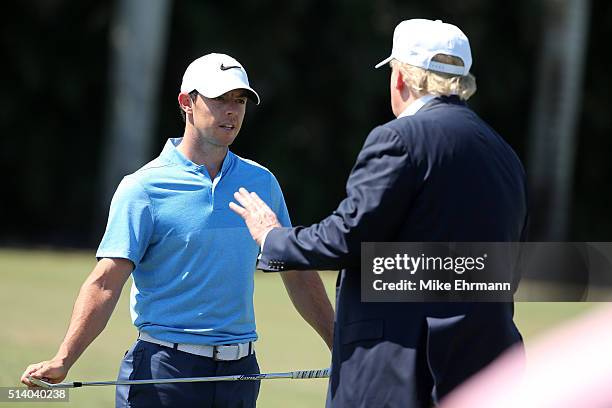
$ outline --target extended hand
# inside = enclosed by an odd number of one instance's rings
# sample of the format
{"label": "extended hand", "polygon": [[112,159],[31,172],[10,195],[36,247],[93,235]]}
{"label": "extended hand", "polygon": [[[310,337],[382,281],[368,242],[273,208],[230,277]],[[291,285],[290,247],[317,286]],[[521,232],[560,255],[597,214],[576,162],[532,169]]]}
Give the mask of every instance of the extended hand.
{"label": "extended hand", "polygon": [[272,229],[281,226],[274,212],[268,207],[266,203],[261,200],[255,192],[250,193],[244,188],[240,188],[238,192],[234,193],[234,197],[240,204],[239,206],[231,201],[229,205],[231,209],[243,218],[254,240],[261,246],[264,239],[268,232]]}
{"label": "extended hand", "polygon": [[21,382],[29,387],[38,387],[27,378],[30,376],[47,381],[51,383],[58,383],[64,380],[68,372],[68,368],[64,366],[64,364],[55,360],[49,360],[30,365],[25,370],[21,377]]}

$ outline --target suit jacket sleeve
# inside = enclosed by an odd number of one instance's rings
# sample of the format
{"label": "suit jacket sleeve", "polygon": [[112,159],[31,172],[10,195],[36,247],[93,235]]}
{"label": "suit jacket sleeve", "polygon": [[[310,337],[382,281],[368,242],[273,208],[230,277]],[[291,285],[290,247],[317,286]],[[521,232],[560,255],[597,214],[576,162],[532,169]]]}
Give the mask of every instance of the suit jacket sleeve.
{"label": "suit jacket sleeve", "polygon": [[415,184],[407,147],[396,131],[383,127],[377,127],[368,136],[348,179],[346,187],[347,196],[332,214],[320,222],[309,227],[279,228],[270,231],[266,239],[258,264],[258,268],[267,271],[278,271],[294,269],[339,269],[359,264],[361,242],[388,240],[401,225],[414,194]]}

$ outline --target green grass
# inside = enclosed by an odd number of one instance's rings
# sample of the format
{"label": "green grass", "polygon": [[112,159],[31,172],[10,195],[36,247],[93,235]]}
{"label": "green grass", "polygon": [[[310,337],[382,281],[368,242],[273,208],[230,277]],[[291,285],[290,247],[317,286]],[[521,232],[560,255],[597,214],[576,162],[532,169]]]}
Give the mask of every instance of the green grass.
{"label": "green grass", "polygon": [[[28,364],[50,358],[55,352],[65,332],[73,303],[79,287],[95,263],[93,252],[32,251],[21,250],[0,250],[0,312],[2,328],[0,332],[0,386],[17,386],[22,372]],[[256,347],[262,372],[268,372],[323,368],[329,366],[330,354],[323,342],[301,319],[289,301],[279,275],[256,273],[255,302],[259,340]],[[110,380],[115,378],[118,365],[125,351],[136,338],[137,333],[130,321],[128,307],[129,288],[127,284],[118,306],[106,329],[90,347],[72,369],[68,379],[89,380]],[[319,407],[324,405],[327,384],[325,380],[275,380],[262,382],[258,406],[266,408],[285,407]],[[523,303],[516,306],[516,322],[525,337],[528,350],[530,342],[542,331],[587,310],[593,304],[577,303]],[[114,405],[114,389],[109,387],[72,390],[68,404],[53,403],[53,407],[106,407]],[[329,295],[333,298],[336,273],[325,271],[322,275]],[[20,407],[39,407],[42,405],[21,403]]]}

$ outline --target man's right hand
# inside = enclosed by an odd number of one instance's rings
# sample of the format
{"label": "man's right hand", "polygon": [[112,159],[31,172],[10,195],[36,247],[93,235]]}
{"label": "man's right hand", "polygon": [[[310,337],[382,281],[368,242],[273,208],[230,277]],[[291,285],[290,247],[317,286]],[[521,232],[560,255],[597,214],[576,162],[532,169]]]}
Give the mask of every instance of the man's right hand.
{"label": "man's right hand", "polygon": [[134,265],[130,260],[122,258],[103,258],[97,264],[82,286],[74,306],[71,320],[67,333],[54,358],[48,361],[44,361],[28,366],[21,378],[21,382],[29,387],[36,387],[33,383],[29,381],[28,376],[41,379],[53,383],[58,383],[64,380],[70,368],[88,346],[102,331],[106,325],[119,298],[123,286],[133,270]]}
{"label": "man's right hand", "polygon": [[248,192],[245,188],[241,187],[238,192],[234,192],[234,198],[238,201],[240,205],[230,202],[229,207],[235,212],[243,218],[253,238],[261,248],[268,232],[274,228],[281,227],[276,215],[264,201],[254,192]]}
{"label": "man's right hand", "polygon": [[49,360],[29,365],[21,376],[21,382],[29,387],[38,387],[27,378],[30,376],[47,381],[51,383],[58,383],[63,381],[66,377],[69,369],[61,361],[55,360]]}

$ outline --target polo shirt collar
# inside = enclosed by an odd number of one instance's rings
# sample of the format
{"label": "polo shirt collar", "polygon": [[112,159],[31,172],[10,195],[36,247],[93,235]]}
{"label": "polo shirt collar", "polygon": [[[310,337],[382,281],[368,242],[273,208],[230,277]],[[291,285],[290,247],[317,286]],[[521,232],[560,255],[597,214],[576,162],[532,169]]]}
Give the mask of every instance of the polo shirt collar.
{"label": "polo shirt collar", "polygon": [[[181,142],[183,138],[169,138],[167,141],[160,155],[160,158],[165,161],[191,169],[200,171],[206,166],[196,164],[184,156],[177,148],[177,147]],[[229,149],[220,170],[220,174],[225,173],[236,157]]]}

